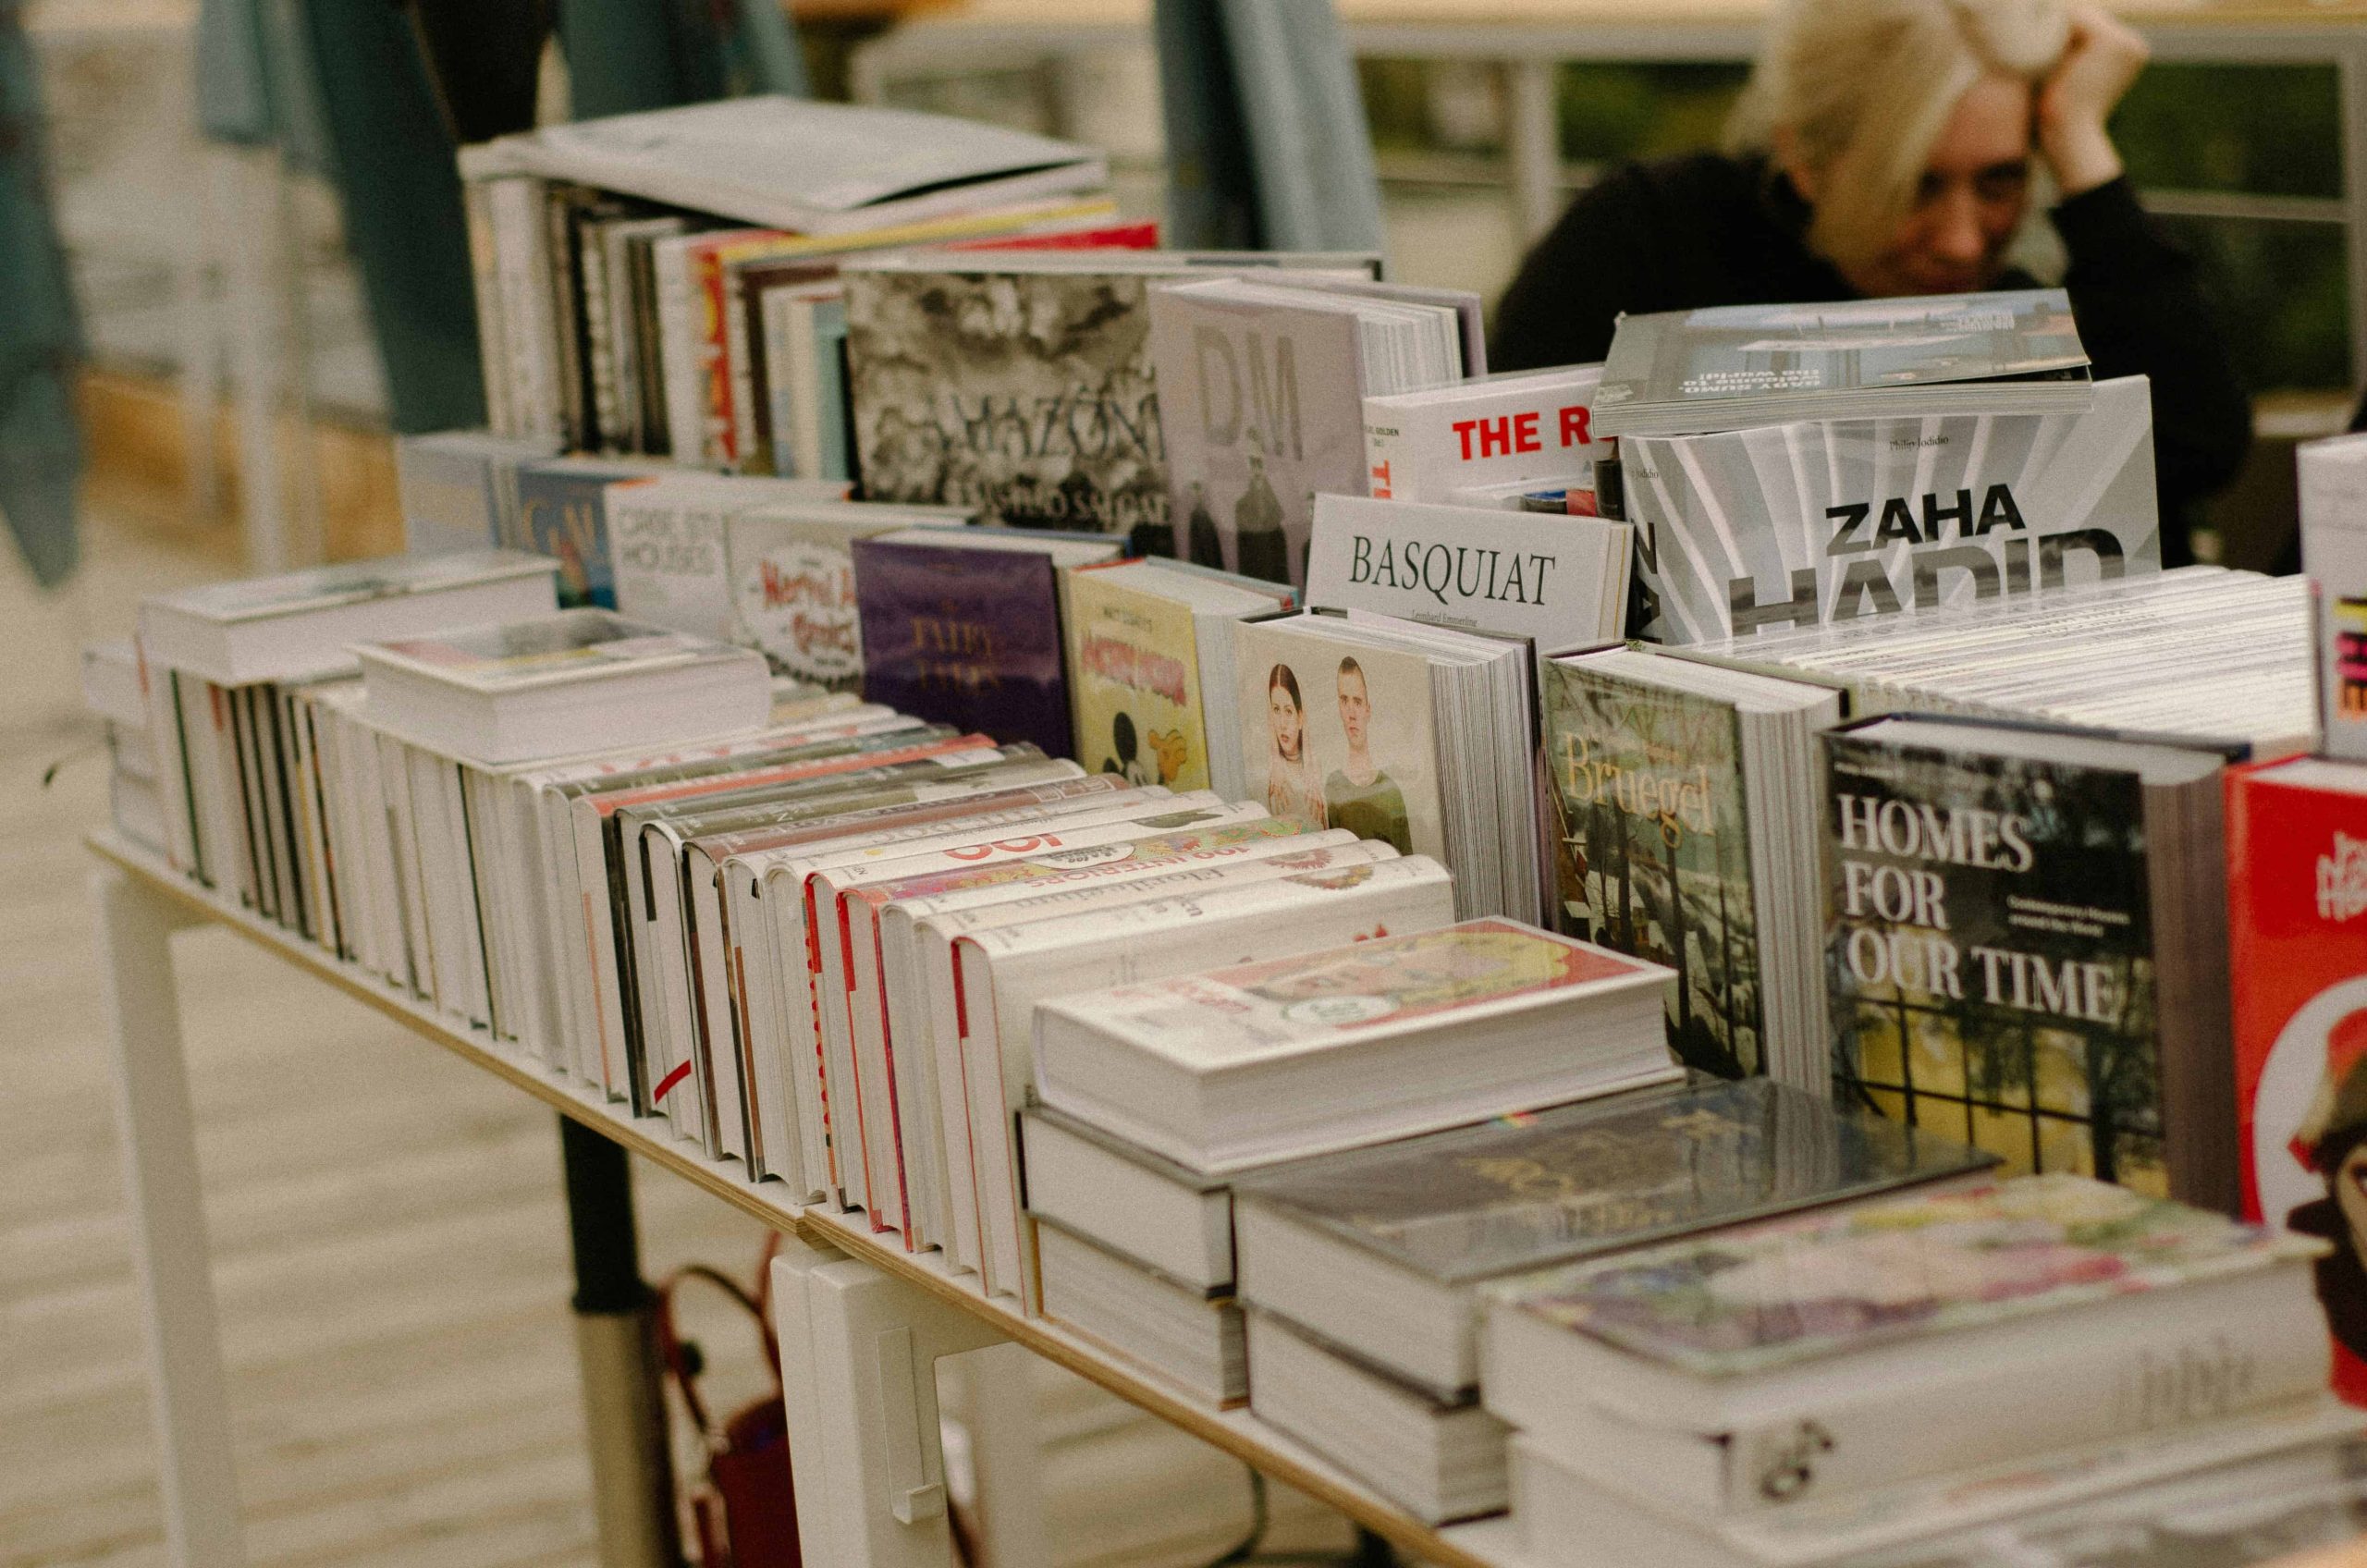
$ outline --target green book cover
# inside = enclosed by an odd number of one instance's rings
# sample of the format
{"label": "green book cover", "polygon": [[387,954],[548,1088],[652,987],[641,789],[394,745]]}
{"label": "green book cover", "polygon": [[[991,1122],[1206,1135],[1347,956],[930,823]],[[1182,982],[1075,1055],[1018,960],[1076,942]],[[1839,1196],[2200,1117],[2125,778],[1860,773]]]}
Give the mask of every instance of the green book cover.
{"label": "green book cover", "polygon": [[1728,703],[1627,681],[1576,660],[1544,665],[1547,741],[1557,828],[1558,925],[1564,933],[1676,970],[1667,1006],[1671,1044],[1686,1065],[1730,1078],[1765,1071],[1758,936],[1736,714]]}

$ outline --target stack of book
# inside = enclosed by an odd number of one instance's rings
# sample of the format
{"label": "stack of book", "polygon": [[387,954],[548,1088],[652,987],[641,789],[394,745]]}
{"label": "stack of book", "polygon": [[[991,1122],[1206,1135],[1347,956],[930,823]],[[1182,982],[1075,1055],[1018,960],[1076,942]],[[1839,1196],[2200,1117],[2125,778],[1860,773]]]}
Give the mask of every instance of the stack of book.
{"label": "stack of book", "polygon": [[1432,1523],[1501,1510],[1508,1486],[1503,1423],[1481,1406],[1480,1292],[1483,1282],[1705,1230],[1977,1172],[1992,1159],[1956,1144],[1760,1079],[1724,1084],[1699,1076],[1686,1085],[1641,1090],[1295,1164],[1235,1179],[1233,1243],[1247,1319],[1252,1410],[1330,1456],[1416,1515]]}
{"label": "stack of book", "polygon": [[569,450],[665,454],[689,465],[844,481],[853,472],[841,348],[848,327],[836,263],[843,257],[889,248],[971,242],[1143,245],[1151,232],[1116,221],[1099,153],[1031,134],[901,111],[759,96],[551,127],[465,149],[460,155],[490,420],[497,435],[563,444]]}
{"label": "stack of book", "polygon": [[[1154,1368],[1207,1401],[1233,1403],[1253,1390],[1242,1317],[1232,1297],[1228,1182],[1281,1163],[1674,1079],[1657,1016],[1666,971],[1505,920],[1445,924],[1445,889],[1429,876],[1409,919],[1360,911],[1347,930],[1307,915],[1245,922],[1233,937],[1241,950],[1273,956],[1279,933],[1297,953],[1036,1001],[1034,1084],[1044,1112],[1028,1121],[1027,1207],[1036,1225],[1042,1311]],[[1347,946],[1305,948],[1298,937],[1361,937]]]}
{"label": "stack of book", "polygon": [[1937,607],[2045,595],[2068,585],[2157,572],[2161,563],[2148,386],[2141,376],[2092,384],[2066,296],[2059,289],[1822,304],[1745,306],[1623,317],[1594,398],[1593,434],[1618,437],[1625,515],[1641,526],[1646,637],[1670,644],[1919,615]]}
{"label": "stack of book", "polygon": [[1486,1406],[1512,1427],[1512,1497],[1523,1548],[1536,1564],[1790,1564],[1848,1558],[2116,1490],[2319,1445],[2357,1432],[2361,1417],[2329,1399],[2310,1275],[2316,1244],[2083,1178],[2038,1175],[1748,1225],[1490,1286],[1481,1380]]}

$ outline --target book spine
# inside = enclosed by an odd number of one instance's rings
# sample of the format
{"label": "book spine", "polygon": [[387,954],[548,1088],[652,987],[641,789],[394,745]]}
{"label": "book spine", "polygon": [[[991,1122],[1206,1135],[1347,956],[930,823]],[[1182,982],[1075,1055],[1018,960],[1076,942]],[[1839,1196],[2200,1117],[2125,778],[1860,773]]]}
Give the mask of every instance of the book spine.
{"label": "book spine", "polygon": [[691,465],[704,460],[701,433],[704,427],[704,398],[698,343],[698,304],[693,276],[692,249],[703,241],[691,236],[657,241],[651,247],[658,346],[658,368],[668,436],[674,458]]}
{"label": "book spine", "polygon": [[178,672],[148,661],[143,648],[139,654],[139,672],[142,693],[150,714],[149,729],[157,755],[159,783],[165,818],[166,855],[170,864],[184,876],[203,879],[198,847],[194,798],[190,780],[187,741],[183,729]]}
{"label": "book spine", "polygon": [[530,178],[506,178],[486,182],[499,270],[500,297],[498,313],[504,331],[509,372],[510,435],[556,443],[562,440],[555,310],[549,288],[543,219],[543,182]]}
{"label": "book spine", "polygon": [[719,247],[702,247],[693,257],[692,275],[694,344],[699,416],[699,460],[728,470],[735,466],[738,455],[734,418],[734,386],[728,346],[729,321]]}
{"label": "book spine", "polygon": [[619,399],[619,379],[611,296],[615,287],[611,275],[609,252],[597,227],[587,227],[581,235],[578,252],[578,269],[583,305],[583,348],[590,397],[590,423],[599,449],[613,452],[626,451]]}
{"label": "book spine", "polygon": [[511,380],[507,327],[501,304],[500,265],[487,181],[471,180],[463,182],[463,209],[477,325],[480,363],[488,427],[495,433],[508,437],[521,435],[510,398]]}
{"label": "book spine", "polygon": [[546,186],[543,214],[546,289],[553,326],[561,435],[570,450],[588,450],[594,444],[582,338],[582,300],[576,272],[573,216],[580,195],[572,187]]}
{"label": "book spine", "polygon": [[738,472],[754,473],[771,472],[759,462],[756,356],[753,350],[745,294],[728,269],[720,276],[715,299],[721,316],[718,348],[727,388],[727,455],[730,465]]}
{"label": "book spine", "polygon": [[1368,493],[1375,499],[1391,499],[1417,495],[1416,459],[1406,435],[1404,415],[1378,405],[1378,400],[1367,399],[1363,425]]}
{"label": "book spine", "polygon": [[2367,528],[2359,527],[2362,500],[2367,500],[2367,476],[2349,445],[2309,443],[2297,448],[2301,563],[2310,581],[2324,753],[2335,757],[2367,761]]}

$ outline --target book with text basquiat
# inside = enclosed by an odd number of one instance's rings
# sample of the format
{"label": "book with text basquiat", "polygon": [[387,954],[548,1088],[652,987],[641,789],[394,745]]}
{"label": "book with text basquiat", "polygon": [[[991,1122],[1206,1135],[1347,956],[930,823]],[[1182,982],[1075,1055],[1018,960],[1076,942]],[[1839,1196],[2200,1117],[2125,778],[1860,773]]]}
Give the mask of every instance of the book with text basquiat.
{"label": "book with text basquiat", "polygon": [[2017,1170],[2077,1171],[2232,1213],[2238,1204],[2218,752],[1972,721],[1880,718],[1825,733],[1826,970],[1833,1011],[1834,1090],[1839,1097],[1993,1150]]}
{"label": "book with text basquiat", "polygon": [[1073,755],[1073,737],[1063,663],[1057,574],[1060,570],[1116,555],[1121,540],[1004,530],[919,527],[856,540],[852,544],[865,697],[924,717],[982,730],[1006,741],[1032,741],[1052,755]]}
{"label": "book with text basquiat", "polygon": [[2333,1387],[2353,1404],[2367,1404],[2367,1232],[2353,1198],[2367,1163],[2367,766],[2327,759],[2301,758],[2233,770],[2227,779],[2227,861],[2237,1100],[2244,1216],[2267,1225],[2323,1237],[2333,1248],[2316,1266],[2316,1291],[2333,1342]]}
{"label": "book with text basquiat", "polygon": [[2159,571],[2161,563],[2149,383],[2133,375],[2097,384],[2088,407],[2062,412],[1816,421],[1691,436],[1621,438],[1625,516],[1639,526],[1639,574],[1655,611],[1642,636],[1676,644],[1897,617],[1975,604],[2010,605],[2068,587]]}

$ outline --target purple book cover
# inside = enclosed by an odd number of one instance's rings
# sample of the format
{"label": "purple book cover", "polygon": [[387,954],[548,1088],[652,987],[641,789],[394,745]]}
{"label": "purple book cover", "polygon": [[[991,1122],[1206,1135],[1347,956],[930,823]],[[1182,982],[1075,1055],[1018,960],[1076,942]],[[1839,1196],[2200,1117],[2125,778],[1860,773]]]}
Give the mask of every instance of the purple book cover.
{"label": "purple book cover", "polygon": [[1055,571],[1049,557],[1029,551],[963,548],[857,538],[852,545],[865,668],[864,697],[923,718],[987,733],[1006,743],[1032,741],[1054,757],[1073,755],[1069,702],[1065,686]]}

